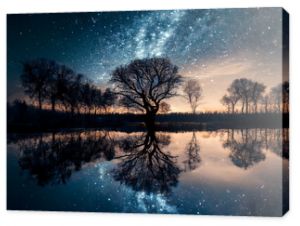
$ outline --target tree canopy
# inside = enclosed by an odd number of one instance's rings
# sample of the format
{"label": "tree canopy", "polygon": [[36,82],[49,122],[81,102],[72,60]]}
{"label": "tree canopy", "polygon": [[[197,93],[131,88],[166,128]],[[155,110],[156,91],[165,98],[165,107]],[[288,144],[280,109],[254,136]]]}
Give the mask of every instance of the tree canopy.
{"label": "tree canopy", "polygon": [[116,68],[112,73],[110,82],[113,84],[115,92],[120,96],[122,100],[121,103],[127,107],[135,108],[147,113],[145,114],[154,116],[158,111],[160,107],[160,103],[164,100],[177,95],[177,88],[182,80],[182,76],[178,74],[178,68],[176,65],[172,64],[170,60],[166,58],[146,58],[144,59],[140,59],[134,60],[127,65],[123,65]]}
{"label": "tree canopy", "polygon": [[184,84],[184,86],[183,91],[185,95],[185,97],[188,101],[194,114],[196,113],[196,110],[200,103],[200,101],[202,97],[202,88],[197,80],[193,79],[189,80]]}

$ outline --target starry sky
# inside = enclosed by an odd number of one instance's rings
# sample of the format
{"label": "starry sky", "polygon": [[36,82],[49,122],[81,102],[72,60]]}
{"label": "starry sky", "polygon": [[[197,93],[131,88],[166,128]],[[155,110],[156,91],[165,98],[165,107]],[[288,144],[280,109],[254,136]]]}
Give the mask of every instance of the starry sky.
{"label": "starry sky", "polygon": [[[52,59],[67,65],[76,71],[84,74],[102,88],[106,87],[112,70],[119,65],[129,63],[132,59],[159,56],[167,57],[179,67],[179,72],[185,79],[194,78],[200,81],[203,88],[203,97],[199,111],[223,110],[220,100],[230,83],[236,78],[246,77],[263,83],[269,88],[278,84],[282,81],[282,38],[282,8],[251,8],[244,9],[178,10],[156,11],[108,12],[74,13],[28,14],[12,14],[7,16],[7,69],[8,101],[24,96],[20,82],[20,76],[22,68],[21,62],[40,57]],[[171,104],[172,111],[186,112],[191,110],[183,97],[179,96],[167,101]]]}

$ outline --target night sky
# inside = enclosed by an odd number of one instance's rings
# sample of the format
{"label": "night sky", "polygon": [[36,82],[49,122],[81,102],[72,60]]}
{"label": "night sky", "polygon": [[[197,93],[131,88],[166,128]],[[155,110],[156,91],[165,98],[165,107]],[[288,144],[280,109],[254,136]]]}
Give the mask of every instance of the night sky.
{"label": "night sky", "polygon": [[[182,10],[162,11],[114,12],[39,14],[8,15],[7,19],[8,71],[8,101],[23,95],[19,77],[22,69],[21,62],[39,57],[48,58],[67,65],[76,71],[85,75],[101,87],[105,87],[113,69],[121,64],[125,64],[136,58],[142,58],[156,56],[165,56],[170,58],[173,63],[179,66],[180,72],[184,77],[199,79],[204,91],[204,96],[199,111],[224,109],[219,101],[233,79],[245,77],[264,83],[269,88],[282,82],[282,8],[258,8],[253,9]],[[189,107],[181,96],[168,100],[173,111],[190,111]]]}

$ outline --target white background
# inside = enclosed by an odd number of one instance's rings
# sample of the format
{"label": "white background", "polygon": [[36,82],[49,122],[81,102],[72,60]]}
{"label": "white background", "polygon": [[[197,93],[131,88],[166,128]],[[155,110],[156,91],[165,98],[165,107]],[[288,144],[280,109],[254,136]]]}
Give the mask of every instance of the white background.
{"label": "white background", "polygon": [[[299,179],[300,167],[300,134],[298,124],[300,125],[300,120],[296,117],[300,115],[299,107],[300,93],[300,58],[299,54],[300,36],[300,13],[297,4],[298,0],[208,0],[204,1],[198,0],[100,0],[9,0],[0,0],[0,58],[1,62],[0,67],[0,102],[1,100],[0,110],[1,139],[0,148],[0,226],[5,225],[51,225],[86,225],[90,226],[95,225],[152,225],[156,226],[163,225],[210,225],[228,225],[232,226],[239,225],[247,226],[260,225],[268,226],[285,225],[299,225],[300,217],[300,183]],[[282,218],[235,217],[195,216],[171,215],[122,214],[82,213],[52,212],[32,212],[6,211],[6,13],[54,12],[68,12],[122,10],[158,9],[193,8],[225,8],[248,7],[256,7],[258,6],[284,7],[290,14],[290,68],[291,100],[291,112],[290,125],[291,129],[290,148],[290,211]]]}

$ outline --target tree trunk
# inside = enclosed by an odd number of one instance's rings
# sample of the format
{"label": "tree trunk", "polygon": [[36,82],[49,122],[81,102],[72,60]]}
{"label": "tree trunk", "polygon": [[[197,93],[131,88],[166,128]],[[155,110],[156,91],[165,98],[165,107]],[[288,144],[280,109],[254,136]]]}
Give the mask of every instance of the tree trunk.
{"label": "tree trunk", "polygon": [[236,113],[235,112],[235,104],[232,104],[232,114]]}
{"label": "tree trunk", "polygon": [[55,111],[55,100],[53,98],[51,101],[51,107],[52,111]]}
{"label": "tree trunk", "polygon": [[43,109],[42,108],[42,102],[41,97],[39,97],[38,102],[39,106],[39,110]]}
{"label": "tree trunk", "polygon": [[248,114],[248,109],[249,111],[248,107],[249,109],[249,104],[247,99],[245,105],[246,103],[246,114]]}
{"label": "tree trunk", "polygon": [[242,113],[244,113],[244,106],[245,104],[243,100],[242,105]]}
{"label": "tree trunk", "polygon": [[154,130],[155,128],[155,120],[156,112],[154,111],[147,111],[145,117],[145,123],[148,130]]}
{"label": "tree trunk", "polygon": [[196,107],[192,107],[192,113],[195,114],[196,112]]}
{"label": "tree trunk", "polygon": [[255,101],[254,106],[254,112],[257,113],[257,103]]}

